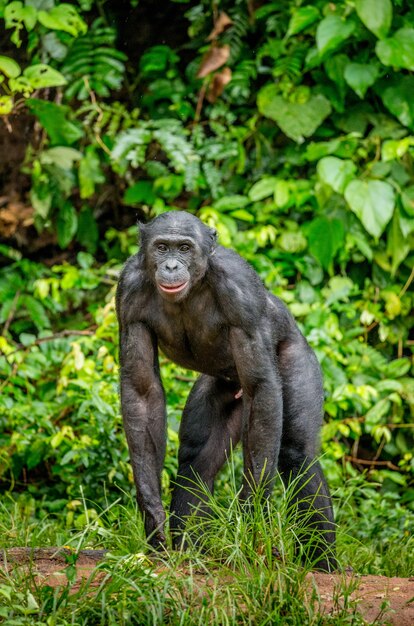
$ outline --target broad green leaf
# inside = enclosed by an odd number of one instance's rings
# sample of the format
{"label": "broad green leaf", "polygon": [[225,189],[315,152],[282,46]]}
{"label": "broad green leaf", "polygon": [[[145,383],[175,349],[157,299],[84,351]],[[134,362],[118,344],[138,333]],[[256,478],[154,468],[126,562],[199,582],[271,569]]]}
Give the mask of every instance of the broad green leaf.
{"label": "broad green leaf", "polygon": [[[399,212],[395,211],[391,224],[391,228],[388,230],[387,245],[387,251],[391,258],[391,272],[394,276],[399,266],[404,260],[410,251],[411,249],[410,243],[404,236],[400,225]],[[399,298],[396,294],[392,294],[387,302],[387,306],[390,307],[395,306],[395,298]],[[390,319],[394,318],[389,315]],[[395,296],[394,300],[392,296]]]}
{"label": "broad green leaf", "polygon": [[329,269],[336,254],[343,244],[345,236],[345,232],[343,224],[340,220],[336,219],[331,220],[325,217],[319,217],[312,221],[307,231],[310,252],[320,263],[325,270]]}
{"label": "broad green leaf", "polygon": [[402,357],[386,363],[382,370],[386,375],[388,377],[393,379],[402,377],[410,371],[411,367],[410,359]]}
{"label": "broad green leaf", "polygon": [[316,33],[316,43],[320,56],[337,49],[352,33],[355,27],[354,23],[343,19],[337,15],[327,15],[319,24]]}
{"label": "broad green leaf", "polygon": [[328,286],[322,289],[322,294],[326,300],[325,304],[328,306],[335,302],[343,300],[344,301],[348,301],[349,296],[354,288],[354,283],[349,277],[336,275],[329,279]]}
{"label": "broad green leaf", "polygon": [[255,219],[253,215],[246,210],[244,209],[237,209],[239,210],[235,210],[230,213],[231,217],[232,217],[241,221],[252,223],[254,223]]}
{"label": "broad green leaf", "polygon": [[59,210],[57,218],[57,233],[58,243],[61,248],[66,248],[73,238],[77,231],[78,223],[77,213],[71,202],[65,202],[63,206]]}
{"label": "broad green leaf", "polygon": [[85,151],[85,153],[79,164],[79,172],[78,172],[80,191],[80,195],[82,199],[88,198],[94,194],[96,185],[105,182],[105,178],[102,171],[99,158],[94,147],[92,146],[88,146]]}
{"label": "broad green leaf", "polygon": [[410,148],[410,147],[414,145],[414,136],[408,136],[403,139],[399,140],[390,140],[383,142],[381,149],[381,153],[382,161],[386,162],[387,161],[398,159],[404,156]]}
{"label": "broad green leaf", "polygon": [[44,64],[37,64],[28,67],[24,70],[23,75],[35,89],[39,89],[49,87],[55,87],[65,85],[67,81],[63,75],[59,72],[48,65]]}
{"label": "broad green leaf", "polygon": [[278,179],[276,183],[274,191],[274,199],[276,206],[281,208],[287,205],[289,201],[290,197],[290,186],[288,182],[284,180]]}
{"label": "broad green leaf", "polygon": [[31,187],[30,196],[31,203],[35,211],[35,216],[40,216],[44,220],[48,217],[52,204],[53,197],[51,192],[46,188]]}
{"label": "broad green leaf", "polygon": [[151,205],[155,203],[156,196],[154,192],[154,186],[151,180],[139,180],[139,181],[127,189],[124,196],[124,202],[127,204],[147,204]]}
{"label": "broad green leaf", "polygon": [[344,76],[347,83],[357,94],[361,99],[364,98],[367,89],[374,84],[379,74],[379,70],[376,65],[372,65],[356,63],[350,63],[345,67]]}
{"label": "broad green leaf", "polygon": [[367,181],[355,180],[350,182],[345,191],[345,197],[351,209],[361,221],[367,231],[375,238],[379,238],[392,216],[395,204],[395,195],[393,187],[387,182],[372,180]]}
{"label": "broad green leaf", "polygon": [[13,98],[10,96],[0,96],[0,115],[8,115],[12,112],[14,103],[13,102]]}
{"label": "broad green leaf", "polygon": [[23,22],[28,32],[33,29],[37,20],[37,11],[31,6],[24,6],[22,2],[17,1],[7,4],[4,10],[4,16],[6,28],[12,28],[17,27]]}
{"label": "broad green leaf", "polygon": [[69,4],[63,3],[53,8],[49,11],[39,11],[38,16],[39,22],[48,29],[57,30],[62,30],[75,37],[87,33],[87,25],[77,12],[76,8]]}
{"label": "broad green leaf", "polygon": [[15,78],[20,75],[21,69],[19,65],[15,60],[11,58],[6,56],[0,55],[0,72],[4,73],[8,77]]}
{"label": "broad green leaf", "polygon": [[279,245],[282,250],[292,254],[301,252],[306,249],[307,245],[307,241],[302,232],[298,231],[293,232],[291,231],[284,231],[277,241]]}
{"label": "broad green leaf", "polygon": [[245,196],[236,194],[238,195],[233,195],[225,196],[221,198],[214,202],[213,206],[216,210],[221,211],[225,211],[230,210],[235,211],[243,208],[250,203],[250,199]]}
{"label": "broad green leaf", "polygon": [[384,65],[407,69],[413,71],[414,69],[414,28],[403,28],[395,32],[392,37],[378,41],[375,48],[377,56]]}
{"label": "broad green leaf", "polygon": [[77,125],[67,120],[66,117],[70,111],[69,107],[38,99],[31,98],[27,102],[29,108],[32,112],[39,120],[41,124],[45,129],[49,136],[51,143],[56,145],[68,145],[72,144],[83,136],[83,130]]}
{"label": "broad green leaf", "polygon": [[78,242],[88,250],[92,255],[96,250],[97,244],[99,237],[99,232],[97,224],[91,208],[86,206],[81,209],[78,218],[78,225],[76,237]]}
{"label": "broad green leaf", "polygon": [[144,180],[140,180],[126,190],[125,194],[123,199],[126,204],[139,204],[143,203],[145,204],[152,205],[155,201],[156,197],[154,192],[153,185],[152,181]]}
{"label": "broad green leaf", "polygon": [[74,163],[82,158],[82,153],[79,151],[69,147],[58,146],[42,151],[40,155],[40,162],[43,164],[52,164],[65,170],[68,170],[72,168]]}
{"label": "broad green leaf", "polygon": [[385,416],[388,416],[391,407],[391,403],[387,398],[383,398],[376,403],[365,415],[365,424],[367,428],[368,432],[370,432],[371,428],[376,424],[380,423]]}
{"label": "broad green leaf", "polygon": [[383,103],[392,114],[404,125],[410,128],[414,129],[414,76],[402,76],[396,79],[393,84],[388,87],[385,87],[380,93]]}
{"label": "broad green leaf", "polygon": [[331,111],[331,106],[328,100],[322,95],[312,95],[306,103],[290,102],[278,94],[278,86],[270,84],[266,86],[259,92],[258,99],[258,106],[260,113],[274,120],[285,134],[294,140],[298,143],[302,143],[305,137],[311,136],[330,113]]}
{"label": "broad green leaf", "polygon": [[262,200],[265,198],[269,197],[274,194],[276,184],[278,180],[276,177],[267,177],[255,182],[249,191],[248,195],[251,201],[254,202]]}
{"label": "broad green leaf", "polygon": [[345,81],[344,76],[345,67],[349,64],[350,61],[348,56],[344,54],[335,54],[337,55],[330,56],[325,60],[324,65],[327,74],[330,79],[338,85],[340,92],[344,94],[346,90],[346,85]]}
{"label": "broad green leaf", "polygon": [[392,20],[392,4],[391,0],[356,0],[355,6],[358,16],[365,26],[380,39],[384,38],[388,33]]}
{"label": "broad green leaf", "polygon": [[34,91],[34,87],[32,86],[27,78],[21,75],[16,78],[9,78],[9,87],[12,93],[23,93],[24,96],[27,97]]}
{"label": "broad green leaf", "polygon": [[335,191],[339,193],[343,193],[347,185],[354,177],[357,168],[351,160],[344,160],[331,156],[327,156],[319,161],[317,165],[317,171],[320,179],[331,187]]}
{"label": "broad green leaf", "polygon": [[287,34],[286,36],[289,37],[302,31],[319,19],[320,13],[317,7],[310,5],[309,5],[295,9],[289,23]]}
{"label": "broad green leaf", "polygon": [[404,189],[403,193],[401,195],[402,202],[404,209],[409,216],[414,218],[414,184]]}

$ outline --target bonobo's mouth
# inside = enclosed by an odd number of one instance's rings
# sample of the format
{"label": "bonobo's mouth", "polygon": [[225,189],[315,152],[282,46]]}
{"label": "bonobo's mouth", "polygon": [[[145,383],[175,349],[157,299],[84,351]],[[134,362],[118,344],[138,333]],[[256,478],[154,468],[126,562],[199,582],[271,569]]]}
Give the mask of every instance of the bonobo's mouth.
{"label": "bonobo's mouth", "polygon": [[173,285],[171,285],[159,284],[160,289],[166,293],[172,294],[181,292],[182,291],[187,287],[189,280],[179,284]]}

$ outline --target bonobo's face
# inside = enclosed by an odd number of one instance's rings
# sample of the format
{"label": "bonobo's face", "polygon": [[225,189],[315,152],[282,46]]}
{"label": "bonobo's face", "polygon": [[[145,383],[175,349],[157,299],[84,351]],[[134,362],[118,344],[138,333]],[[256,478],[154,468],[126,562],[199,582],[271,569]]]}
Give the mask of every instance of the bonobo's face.
{"label": "bonobo's face", "polygon": [[183,212],[169,212],[158,217],[145,227],[141,227],[141,237],[145,246],[145,252],[148,269],[158,291],[163,298],[171,302],[180,302],[185,299],[194,285],[201,280],[207,270],[208,258],[214,249],[215,239],[215,232],[204,225],[198,218]]}

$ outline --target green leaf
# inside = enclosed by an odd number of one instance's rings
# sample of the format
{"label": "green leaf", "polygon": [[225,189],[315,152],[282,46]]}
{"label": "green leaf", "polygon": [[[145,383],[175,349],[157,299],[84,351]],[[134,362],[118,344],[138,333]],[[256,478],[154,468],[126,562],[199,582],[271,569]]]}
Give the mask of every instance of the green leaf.
{"label": "green leaf", "polygon": [[31,295],[23,295],[21,298],[21,304],[26,308],[29,313],[31,318],[39,331],[50,327],[50,322],[45,309],[41,303]]}
{"label": "green leaf", "polygon": [[151,205],[155,202],[156,196],[154,192],[153,185],[152,181],[146,180],[141,180],[136,183],[127,189],[124,195],[123,201],[127,204],[139,204],[143,203],[146,204]]}
{"label": "green leaf", "polygon": [[83,135],[82,129],[77,125],[67,120],[66,117],[70,111],[69,107],[38,99],[31,98],[27,102],[29,108],[38,119],[48,134],[52,144],[65,145],[69,145],[80,139]]}
{"label": "green leaf", "polygon": [[4,16],[6,28],[12,28],[19,27],[19,24],[23,22],[28,32],[33,29],[37,20],[37,12],[33,6],[23,6],[23,2],[17,1],[7,4],[4,10]]}
{"label": "green leaf", "polygon": [[79,243],[86,248],[92,255],[96,250],[99,237],[99,232],[97,224],[91,208],[86,206],[81,209],[78,218],[78,225],[76,238]]}
{"label": "green leaf", "polygon": [[78,175],[79,177],[80,195],[82,199],[88,198],[94,194],[96,185],[105,182],[105,178],[101,168],[100,161],[95,149],[93,146],[88,146],[85,151],[85,153],[79,164],[79,171]]}
{"label": "green leaf", "polygon": [[347,83],[357,94],[361,99],[364,98],[367,89],[374,84],[379,74],[379,69],[376,65],[372,65],[356,63],[350,63],[345,67],[344,76]]}
{"label": "green leaf", "polygon": [[404,125],[414,130],[414,76],[404,76],[398,78],[387,88],[386,83],[380,93],[383,103],[392,114]]}
{"label": "green leaf", "polygon": [[414,28],[401,28],[391,37],[377,42],[376,47],[376,53],[381,62],[387,66],[392,66],[405,69],[414,70]]}
{"label": "green leaf", "polygon": [[391,227],[388,232],[387,243],[387,251],[392,260],[391,265],[391,274],[394,276],[399,266],[407,256],[411,249],[410,243],[403,235],[400,224],[399,212],[395,211],[391,224]]}
{"label": "green leaf", "polygon": [[391,407],[391,403],[387,398],[383,398],[376,403],[365,415],[365,424],[367,429],[369,433],[372,427],[373,426],[381,422],[385,416],[388,416]]}
{"label": "green leaf", "polygon": [[293,14],[290,20],[286,37],[289,37],[302,31],[319,19],[320,14],[319,10],[315,7],[311,5],[306,6],[295,9]]}
{"label": "green leaf", "polygon": [[234,211],[238,209],[241,209],[248,205],[250,201],[247,197],[240,195],[229,195],[221,198],[214,202],[213,206],[216,210],[221,211],[225,211],[230,210]]}
{"label": "green leaf", "polygon": [[73,166],[74,162],[80,160],[83,154],[79,151],[69,147],[58,146],[42,151],[40,155],[40,162],[43,164],[52,164],[65,170],[70,170]]}
{"label": "green leaf", "polygon": [[231,217],[232,217],[241,221],[252,223],[254,223],[255,219],[253,215],[244,209],[237,209],[239,210],[235,210],[230,213]]}
{"label": "green leaf", "polygon": [[322,95],[312,95],[306,103],[290,102],[278,94],[278,86],[270,84],[260,90],[258,97],[258,106],[260,113],[268,117],[276,122],[284,133],[298,143],[303,143],[305,137],[311,136],[331,112],[331,106],[328,100]]}
{"label": "green leaf", "polygon": [[57,233],[58,243],[61,248],[66,248],[73,238],[77,230],[78,224],[77,212],[70,202],[65,202],[63,206],[59,210],[57,221]]}
{"label": "green leaf", "polygon": [[381,157],[384,162],[392,160],[399,159],[405,155],[414,144],[414,136],[409,136],[399,140],[392,140],[384,141],[381,148]]}
{"label": "green leaf", "polygon": [[320,55],[324,55],[335,50],[351,35],[356,25],[352,22],[348,22],[337,15],[330,14],[319,23],[316,33],[316,43]]}
{"label": "green leaf", "polygon": [[49,87],[55,87],[65,85],[67,82],[64,76],[59,72],[46,64],[37,64],[29,67],[24,70],[23,75],[29,82],[34,89],[39,89]]}
{"label": "green leaf", "polygon": [[317,171],[320,179],[331,187],[335,191],[342,194],[348,184],[354,177],[357,168],[351,160],[344,160],[331,156],[327,156],[320,160],[317,165]]}
{"label": "green leaf", "polygon": [[0,96],[0,115],[8,115],[13,111],[14,101],[13,103],[13,98],[10,96]]}
{"label": "green leaf", "polygon": [[312,221],[307,231],[309,249],[311,253],[320,263],[325,270],[330,269],[333,260],[336,254],[343,244],[345,237],[345,232],[343,224],[340,220],[336,219],[331,220],[325,217],[319,217]]}
{"label": "green leaf", "polygon": [[259,201],[271,196],[275,190],[276,184],[278,180],[276,177],[266,177],[256,182],[251,188],[248,193],[249,199],[253,202]]}
{"label": "green leaf", "polygon": [[6,56],[0,55],[0,71],[8,77],[15,78],[20,75],[21,69],[19,65],[15,60],[11,58]]}
{"label": "green leaf", "polygon": [[388,183],[382,181],[372,180],[367,181],[353,180],[347,187],[345,191],[345,197],[351,209],[361,221],[367,231],[375,238],[379,238],[392,216],[395,204],[395,195],[393,187]]}
{"label": "green leaf", "polygon": [[392,22],[392,4],[391,0],[356,0],[355,7],[358,15],[360,19],[367,28],[380,39],[386,37]]}
{"label": "green leaf", "polygon": [[301,252],[306,249],[307,245],[307,241],[302,232],[298,231],[295,232],[291,231],[284,231],[277,241],[281,249],[284,251],[292,254]]}
{"label": "green leaf", "polygon": [[79,15],[75,7],[69,4],[63,3],[53,8],[49,11],[39,11],[38,16],[39,22],[48,29],[57,30],[61,30],[67,32],[74,37],[76,37],[87,32],[87,26],[83,19]]}

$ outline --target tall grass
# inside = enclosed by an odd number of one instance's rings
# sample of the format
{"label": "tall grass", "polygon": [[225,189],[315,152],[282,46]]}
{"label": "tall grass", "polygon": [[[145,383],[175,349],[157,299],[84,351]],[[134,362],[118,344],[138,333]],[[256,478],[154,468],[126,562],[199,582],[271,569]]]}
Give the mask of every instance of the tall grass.
{"label": "tall grass", "polygon": [[[226,487],[213,497],[200,484],[194,483],[210,511],[202,517],[190,516],[186,533],[187,550],[151,553],[145,541],[142,522],[132,497],[125,494],[102,509],[81,498],[77,508],[77,516],[36,517],[36,504],[30,500],[7,498],[0,506],[0,532],[2,547],[23,546],[72,546],[74,555],[66,569],[65,584],[58,588],[47,587],[36,575],[35,563],[28,567],[18,567],[0,572],[0,622],[8,626],[159,625],[287,625],[291,626],[364,624],[350,595],[358,580],[339,574],[334,600],[334,611],[329,614],[323,613],[317,588],[309,576],[313,563],[303,561],[303,551],[297,549],[297,540],[305,537],[306,519],[301,519],[292,503],[292,487],[287,490],[279,483],[271,500],[263,504],[260,492],[255,495],[247,511],[238,499],[234,466],[230,465],[226,478]],[[352,566],[356,572],[367,573],[371,570],[389,575],[411,575],[414,552],[412,538],[404,537],[386,552],[379,549],[376,540],[362,543],[354,538],[355,520],[342,520],[338,533],[338,551],[341,567]],[[73,568],[79,551],[86,548],[105,548],[108,552],[91,577],[79,587],[74,585]],[[306,542],[313,538],[307,533]]]}

